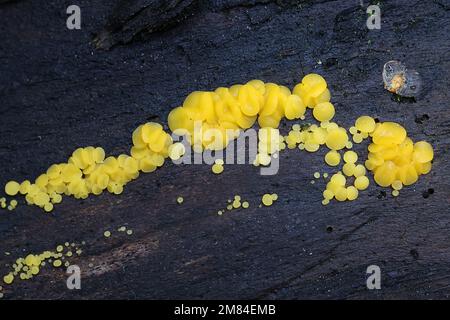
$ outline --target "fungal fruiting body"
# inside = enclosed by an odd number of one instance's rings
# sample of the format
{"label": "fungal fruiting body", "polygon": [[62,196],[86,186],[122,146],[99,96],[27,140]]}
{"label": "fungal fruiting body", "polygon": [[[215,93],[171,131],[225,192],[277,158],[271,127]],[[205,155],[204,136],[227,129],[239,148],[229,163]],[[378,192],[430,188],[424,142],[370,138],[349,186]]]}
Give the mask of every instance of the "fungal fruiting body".
{"label": "fungal fruiting body", "polygon": [[[42,268],[49,264],[50,264],[54,267],[59,267],[63,265],[63,261],[67,264],[72,256],[73,258],[73,252],[69,249],[62,245],[58,245],[55,250],[44,251],[44,252],[37,254],[28,254],[27,256],[16,259],[15,263],[12,264],[12,268],[10,272],[3,276],[3,282],[8,285],[12,284],[17,279],[24,280],[28,280],[39,274]],[[78,256],[82,254],[82,250],[74,244],[73,248]]]}
{"label": "fungal fruiting body", "polygon": [[[195,152],[223,149],[233,140],[257,122],[261,128],[258,133],[258,153],[252,164],[266,166],[281,150],[297,148],[309,152],[317,152],[322,146],[329,149],[325,156],[325,161],[329,166],[338,167],[343,157],[344,163],[338,179],[341,183],[329,183],[324,201],[326,205],[333,197],[339,201],[356,199],[358,192],[368,187],[365,167],[374,173],[375,182],[381,186],[401,185],[409,185],[415,182],[419,175],[429,173],[434,152],[430,144],[424,141],[413,143],[402,126],[392,122],[377,123],[369,116],[359,117],[349,131],[332,121],[337,110],[330,101],[331,96],[324,78],[317,74],[308,74],[291,90],[284,86],[255,80],[227,88],[221,87],[213,91],[196,91],[187,96],[182,105],[172,110],[168,116],[168,125],[174,136],[184,136]],[[141,172],[146,173],[152,172],[163,165],[168,157],[175,161],[181,158],[187,150],[181,142],[175,142],[159,123],[150,122],[141,125],[133,131],[130,155],[107,156],[101,147],[89,147],[76,149],[67,162],[53,165],[33,182],[26,180],[22,182],[10,181],[5,186],[5,193],[9,196],[24,195],[27,203],[41,207],[46,212],[53,211],[54,205],[61,202],[63,195],[84,199],[90,194],[99,195],[106,190],[114,194],[120,194],[127,183],[137,178]],[[319,123],[306,126],[295,124],[286,136],[282,136],[277,128],[284,117],[289,120],[304,119],[307,108],[312,109],[312,115]],[[373,140],[369,147],[369,156],[365,162],[357,163],[358,155],[352,151],[353,143],[360,143],[369,138]],[[214,174],[222,174],[224,162],[220,160],[215,162],[211,169]],[[18,202],[6,203],[6,199],[0,202],[2,208],[14,209]],[[354,179],[353,186],[346,186],[341,177]],[[266,196],[264,203],[271,202]]]}
{"label": "fungal fruiting body", "polygon": [[278,200],[278,195],[275,193],[271,194],[264,194],[262,197],[261,201],[264,206],[271,206],[274,202]]}
{"label": "fungal fruiting body", "polygon": [[403,185],[407,186],[415,183],[420,175],[428,173],[431,169],[434,152],[432,147],[427,141],[419,141],[415,143],[408,137],[405,129],[399,124],[392,122],[385,122],[379,124],[372,134],[372,143],[368,146],[369,152],[368,159],[365,163],[366,167],[374,173],[374,179],[377,184],[383,187],[391,186],[394,190],[400,190]]}
{"label": "fungal fruiting body", "polygon": [[249,202],[242,199],[240,195],[235,195],[232,201],[231,199],[228,200],[228,204],[225,209],[219,210],[217,211],[218,215],[223,215],[225,211],[231,211],[233,210],[242,208],[245,209],[249,208],[250,206]]}

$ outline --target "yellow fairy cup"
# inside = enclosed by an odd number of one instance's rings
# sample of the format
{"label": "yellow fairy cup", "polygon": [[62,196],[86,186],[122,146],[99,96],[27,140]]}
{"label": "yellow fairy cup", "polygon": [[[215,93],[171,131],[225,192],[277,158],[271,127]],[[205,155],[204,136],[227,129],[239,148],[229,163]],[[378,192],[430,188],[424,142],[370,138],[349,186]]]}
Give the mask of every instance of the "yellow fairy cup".
{"label": "yellow fairy cup", "polygon": [[399,185],[410,185],[416,182],[421,174],[425,174],[429,172],[431,168],[431,162],[434,156],[433,148],[428,142],[422,141],[414,143],[411,139],[407,137],[406,130],[399,124],[392,122],[385,122],[378,125],[372,134],[372,142],[367,149],[369,150],[368,159],[365,163],[366,167],[374,173],[374,179],[377,184],[384,187],[390,186],[398,191]]}
{"label": "yellow fairy cup", "polygon": [[[340,166],[342,149],[344,163],[340,172],[333,175],[327,185],[322,203],[326,206],[332,198],[340,201],[353,200],[370,185],[365,169],[372,171],[376,184],[385,187],[392,187],[397,195],[399,190],[416,182],[420,176],[430,172],[434,155],[433,147],[426,141],[413,142],[407,135],[406,129],[396,122],[379,122],[367,115],[360,116],[348,130],[331,121],[336,113],[325,78],[318,74],[312,73],[304,76],[292,91],[285,86],[254,80],[228,88],[220,87],[213,91],[195,91],[188,95],[181,105],[170,111],[167,121],[170,131],[177,136],[184,136],[195,152],[207,150],[218,151],[224,149],[245,130],[258,123],[261,128],[258,133],[258,152],[253,163],[257,166],[266,166],[284,149],[298,149],[316,153],[324,144],[329,150],[325,155],[325,162],[330,166]],[[138,178],[141,172],[149,173],[164,165],[167,158],[176,161],[186,154],[185,146],[180,142],[174,142],[170,134],[159,123],[149,122],[137,127],[132,134],[132,145],[129,155],[107,156],[103,148],[90,146],[76,149],[65,163],[55,163],[33,181],[26,180],[21,182],[9,181],[4,189],[7,196],[23,195],[27,204],[39,206],[46,212],[51,212],[56,204],[61,203],[64,195],[84,199],[91,195],[100,195],[105,191],[120,195],[127,183]],[[286,136],[281,136],[278,129],[281,119],[305,119],[306,108],[312,108],[313,117],[321,123],[302,126],[296,122]],[[371,139],[365,164],[358,164],[358,155],[352,149],[354,144],[362,143],[365,139]],[[5,199],[0,201],[0,207],[12,210],[17,206],[17,200],[13,199],[8,204]],[[214,174],[221,174],[224,169],[222,161],[214,163],[211,169]],[[276,195],[265,194],[262,198],[262,203],[267,206],[276,200]],[[346,176],[354,181],[353,185],[346,187]],[[235,200],[234,206],[244,207],[244,203]],[[315,172],[314,177],[319,178],[321,173]]]}

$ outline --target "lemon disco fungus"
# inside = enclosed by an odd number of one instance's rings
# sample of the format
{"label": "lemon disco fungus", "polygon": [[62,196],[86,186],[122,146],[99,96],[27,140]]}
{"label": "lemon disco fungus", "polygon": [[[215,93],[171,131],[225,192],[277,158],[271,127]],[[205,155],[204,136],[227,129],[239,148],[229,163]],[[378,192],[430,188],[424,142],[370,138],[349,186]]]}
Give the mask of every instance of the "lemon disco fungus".
{"label": "lemon disco fungus", "polygon": [[[71,196],[77,199],[85,199],[90,195],[100,195],[106,191],[113,194],[121,194],[126,184],[138,178],[141,173],[151,173],[163,166],[167,158],[176,161],[186,154],[185,140],[194,152],[217,151],[224,149],[247,129],[259,124],[257,154],[252,163],[256,166],[268,166],[281,150],[296,149],[314,153],[326,146],[325,163],[336,168],[341,164],[341,150],[346,149],[342,157],[344,161],[341,173],[332,176],[324,193],[324,203],[328,204],[331,199],[342,201],[357,199],[359,191],[366,189],[369,184],[366,168],[373,173],[374,180],[378,185],[396,190],[415,183],[421,175],[430,172],[434,155],[432,146],[426,141],[413,142],[407,135],[406,129],[396,122],[379,122],[367,115],[360,116],[348,130],[332,121],[337,111],[331,101],[331,94],[325,79],[320,75],[312,73],[305,76],[292,90],[282,85],[255,80],[229,87],[220,87],[212,91],[195,91],[189,94],[181,104],[170,111],[167,121],[170,133],[159,123],[149,122],[139,125],[131,134],[132,145],[128,155],[108,156],[103,148],[90,146],[76,149],[66,162],[53,164],[33,181],[27,180],[21,182],[9,181],[4,189],[7,196],[24,195],[27,205],[35,205],[47,212],[53,211],[56,204],[61,203],[64,196]],[[282,119],[293,120],[305,120],[307,108],[311,109],[312,116],[318,123],[294,124],[286,136],[281,135],[278,128]],[[370,140],[367,159],[358,164],[358,156],[352,149],[355,144],[361,143],[366,139]],[[216,174],[223,173],[223,161],[213,163],[211,170]],[[17,206],[11,201],[8,206],[6,200],[0,202],[0,207],[12,210]],[[271,205],[274,199],[265,194],[261,202],[265,205]],[[235,199],[229,207],[243,207],[244,202]],[[390,85],[397,88],[399,78],[391,78]],[[346,176],[355,180],[352,186],[346,186]],[[174,141],[171,135],[184,138],[183,143]]]}
{"label": "lemon disco fungus", "polygon": [[14,196],[18,193],[20,189],[20,185],[18,182],[14,181],[9,181],[5,186],[5,193],[10,196]]}
{"label": "lemon disco fungus", "polygon": [[348,136],[346,131],[344,128],[338,127],[340,128],[331,129],[328,133],[327,137],[326,138],[326,144],[329,149],[334,150],[339,150],[344,149],[348,141]]}
{"label": "lemon disco fungus", "polygon": [[347,195],[347,199],[351,201],[356,199],[358,196],[358,189],[356,187],[352,186],[348,186],[346,189]]}
{"label": "lemon disco fungus", "polygon": [[[53,267],[60,267],[65,261],[65,265],[72,263],[68,260],[72,255],[68,253],[72,251],[63,252],[65,247],[59,244],[56,251],[47,250],[37,254],[28,254],[27,256],[18,258],[14,262],[10,264],[11,270],[7,274],[3,276],[3,282],[8,285],[10,285],[17,280],[27,280],[31,279],[39,274],[42,268],[46,266],[48,261]],[[81,249],[74,244],[74,249],[81,254]]]}
{"label": "lemon disco fungus", "polygon": [[217,211],[218,215],[220,215],[224,214],[226,210],[230,211],[242,208],[245,209],[249,208],[250,205],[248,201],[244,200],[240,195],[235,195],[233,199],[234,200],[228,199],[227,201],[228,205],[223,209]]}
{"label": "lemon disco fungus", "polygon": [[318,121],[322,122],[331,120],[334,117],[335,113],[335,109],[333,105],[329,102],[323,102],[316,105],[313,110],[313,115]]}
{"label": "lemon disco fungus", "polygon": [[341,156],[338,152],[334,150],[330,150],[325,156],[325,161],[328,165],[333,166],[338,166],[340,162],[341,158]]}
{"label": "lemon disco fungus", "polygon": [[[375,130],[376,124],[375,120],[372,117],[368,116],[362,116],[358,118],[355,123],[355,127],[358,131],[362,132],[369,133],[373,132]],[[353,132],[354,135],[357,132]]]}
{"label": "lemon disco fungus", "polygon": [[355,164],[353,163],[345,163],[342,168],[343,173],[347,176],[350,177],[354,175],[356,168]]}
{"label": "lemon disco fungus", "polygon": [[219,174],[223,172],[224,170],[224,169],[223,165],[216,163],[212,166],[212,172],[215,174]]}
{"label": "lemon disco fungus", "polygon": [[349,163],[355,164],[358,159],[358,156],[356,152],[352,151],[346,151],[343,156],[344,162]]}
{"label": "lemon disco fungus", "polygon": [[273,199],[272,195],[268,194],[264,194],[262,198],[262,203],[266,206],[270,206],[272,205],[274,200]]}
{"label": "lemon disco fungus", "polygon": [[359,190],[366,190],[369,185],[369,179],[365,176],[360,176],[356,178],[354,182],[354,186]]}

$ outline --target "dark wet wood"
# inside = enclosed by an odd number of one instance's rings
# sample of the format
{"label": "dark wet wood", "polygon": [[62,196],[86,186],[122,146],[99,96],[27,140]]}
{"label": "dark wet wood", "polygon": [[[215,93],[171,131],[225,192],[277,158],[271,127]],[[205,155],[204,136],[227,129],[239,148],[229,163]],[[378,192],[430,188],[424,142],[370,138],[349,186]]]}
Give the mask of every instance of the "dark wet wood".
{"label": "dark wet wood", "polygon": [[[280,173],[276,176],[262,177],[254,166],[228,166],[222,175],[214,176],[207,165],[177,166],[170,164],[129,184],[121,196],[104,195],[81,201],[67,198],[50,216],[21,203],[14,213],[0,211],[0,272],[9,270],[5,265],[28,252],[40,252],[65,242],[86,242],[82,256],[73,261],[82,267],[82,291],[67,291],[64,270],[46,269],[35,279],[5,288],[5,297],[15,299],[136,298],[448,298],[450,281],[450,166],[448,160],[450,126],[449,97],[450,5],[446,0],[381,2],[382,29],[371,31],[365,28],[366,12],[357,1],[211,1],[180,1],[179,11],[166,10],[160,21],[147,21],[138,13],[139,27],[130,26],[131,18],[126,16],[119,25],[132,31],[126,36],[116,27],[111,50],[96,50],[93,39],[108,26],[117,9],[113,1],[78,1],[82,14],[82,30],[69,31],[65,28],[66,8],[58,1],[15,1],[0,8],[0,145],[0,185],[11,179],[34,178],[52,163],[65,161],[75,148],[88,145],[103,146],[108,153],[116,155],[129,150],[132,129],[149,119],[164,123],[170,109],[179,105],[187,94],[194,90],[208,90],[257,78],[293,87],[306,72],[318,72],[327,78],[337,110],[336,120],[348,128],[359,115],[366,114],[403,123],[414,140],[426,139],[432,143],[436,152],[433,171],[413,186],[402,190],[399,198],[379,196],[381,189],[373,185],[354,202],[337,203],[324,207],[320,203],[324,183],[309,184],[314,172],[328,170],[321,157],[325,151],[310,155],[296,150],[282,153]],[[383,63],[396,58],[420,72],[426,85],[424,95],[416,101],[398,102],[383,88],[381,74]],[[365,270],[369,264],[380,265],[382,272],[382,291],[368,291],[365,286]],[[220,218],[216,213],[235,193],[250,201],[251,209],[228,213]],[[272,208],[257,208],[260,196],[267,192],[277,192],[280,199]],[[125,224],[134,230],[134,235],[128,236],[114,232],[109,240],[101,234]],[[179,194],[186,198],[182,207],[175,203]]]}

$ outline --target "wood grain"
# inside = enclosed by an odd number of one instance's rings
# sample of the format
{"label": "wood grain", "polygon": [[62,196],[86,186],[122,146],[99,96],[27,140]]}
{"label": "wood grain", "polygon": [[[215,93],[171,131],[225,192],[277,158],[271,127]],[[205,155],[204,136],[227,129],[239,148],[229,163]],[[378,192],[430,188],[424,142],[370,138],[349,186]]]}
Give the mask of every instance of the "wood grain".
{"label": "wood grain", "polygon": [[[169,110],[179,105],[187,94],[195,90],[211,90],[256,78],[293,87],[305,73],[318,72],[327,79],[337,111],[336,121],[348,127],[362,114],[402,123],[414,140],[427,139],[435,147],[435,159],[432,172],[394,198],[373,183],[356,201],[321,206],[323,183],[310,184],[314,171],[331,171],[323,162],[324,149],[314,155],[295,150],[282,153],[280,172],[275,176],[263,176],[251,165],[226,166],[224,174],[214,176],[207,165],[177,166],[170,164],[129,184],[121,196],[103,195],[82,201],[66,198],[51,215],[21,203],[15,212],[0,211],[0,270],[3,274],[14,259],[30,252],[40,252],[65,242],[86,242],[82,256],[73,260],[83,268],[82,291],[66,290],[64,270],[46,269],[31,281],[19,282],[4,288],[6,299],[90,299],[127,298],[163,299],[186,298],[351,299],[448,298],[450,282],[450,196],[448,151],[450,140],[449,88],[450,84],[450,13],[447,1],[381,1],[382,29],[369,31],[365,26],[366,12],[357,1],[196,1],[194,11],[184,11],[195,1],[180,1],[179,11],[166,10],[161,20],[147,21],[140,10],[138,27],[130,26],[128,15],[118,24],[132,33],[126,36],[116,27],[109,51],[97,50],[93,41],[102,30],[106,30],[122,1],[78,1],[82,14],[82,30],[67,31],[65,9],[59,0],[44,1],[16,1],[0,7],[0,98],[0,186],[10,179],[34,178],[53,163],[64,161],[79,146],[102,146],[113,156],[130,149],[132,129],[149,120],[165,123]],[[423,96],[415,101],[398,102],[383,88],[381,74],[383,63],[396,58],[420,72],[426,85]],[[251,208],[218,216],[216,212],[236,193],[251,202]],[[366,267],[371,264],[380,265],[382,272],[382,290],[370,291],[365,287]],[[279,201],[271,208],[257,208],[261,195],[267,192],[279,193]],[[130,236],[114,232],[110,239],[103,238],[103,232],[125,224],[135,232]],[[175,204],[179,194],[186,200],[182,206]],[[362,145],[356,149],[364,156],[366,146]],[[135,12],[129,8],[121,9],[121,13]],[[289,123],[284,123],[281,130],[287,130]]]}

